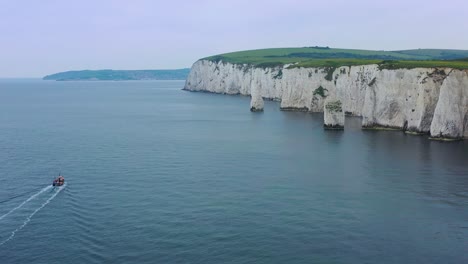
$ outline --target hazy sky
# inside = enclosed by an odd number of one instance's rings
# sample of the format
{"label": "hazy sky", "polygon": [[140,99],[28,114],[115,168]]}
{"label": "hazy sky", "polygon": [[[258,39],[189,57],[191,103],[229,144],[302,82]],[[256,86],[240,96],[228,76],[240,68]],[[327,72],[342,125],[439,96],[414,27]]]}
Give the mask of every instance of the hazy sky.
{"label": "hazy sky", "polygon": [[468,49],[468,0],[390,0],[386,1],[370,0],[322,0],[318,1],[294,0],[283,1],[269,0],[195,0],[191,1],[173,0],[162,1],[158,0],[78,0],[0,0],[0,77],[38,77],[59,71],[89,69],[161,69],[190,67],[194,61],[202,57],[226,52],[250,49],[276,47],[326,46],[344,48],[388,50],[419,48],[435,48]]}

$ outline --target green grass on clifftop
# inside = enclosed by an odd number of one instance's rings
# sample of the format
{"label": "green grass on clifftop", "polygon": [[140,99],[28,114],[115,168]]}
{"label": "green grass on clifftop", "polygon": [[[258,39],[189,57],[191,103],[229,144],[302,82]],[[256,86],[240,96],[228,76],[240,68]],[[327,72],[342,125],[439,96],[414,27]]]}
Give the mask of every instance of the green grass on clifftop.
{"label": "green grass on clifftop", "polygon": [[468,50],[455,50],[427,49],[392,51],[379,51],[365,50],[343,49],[337,49],[325,47],[305,47],[301,48],[279,48],[242,51],[222,54],[204,58],[213,61],[220,61],[238,64],[248,64],[257,67],[271,67],[282,66],[286,64],[291,64],[290,68],[299,67],[334,67],[375,64],[379,64],[381,68],[393,69],[400,68],[414,68],[421,67],[425,68],[438,67],[447,67],[461,69],[468,69]]}

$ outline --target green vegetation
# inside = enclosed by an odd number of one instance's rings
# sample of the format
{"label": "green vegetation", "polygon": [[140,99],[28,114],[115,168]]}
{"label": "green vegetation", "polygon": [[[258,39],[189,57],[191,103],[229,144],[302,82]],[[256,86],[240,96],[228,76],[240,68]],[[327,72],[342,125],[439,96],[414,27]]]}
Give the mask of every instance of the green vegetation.
{"label": "green vegetation", "polygon": [[327,91],[329,91],[321,86],[318,87],[318,88],[314,90],[313,95],[319,95],[323,98],[327,97],[326,96],[325,92]]}
{"label": "green vegetation", "polygon": [[175,70],[94,70],[72,71],[62,72],[46,76],[42,79],[47,80],[56,80],[60,81],[79,80],[185,80],[189,73],[190,69],[177,69]]}
{"label": "green vegetation", "polygon": [[[407,50],[397,51],[380,51],[364,50],[342,49],[335,49],[327,47],[305,47],[303,48],[282,48],[251,50],[228,53],[205,58],[205,59],[217,62],[227,62],[237,64],[247,64],[255,67],[266,68],[282,67],[284,65],[289,64],[288,68],[293,68],[302,67],[306,68],[317,67],[328,69],[344,66],[350,66],[374,64],[378,64],[383,69],[411,68],[424,67],[422,68],[439,67],[447,67],[461,69],[468,69],[468,50],[452,50],[430,49]],[[327,75],[330,79],[333,77]]]}
{"label": "green vegetation", "polygon": [[309,60],[298,62],[287,67],[290,68],[301,68],[299,67],[308,68],[313,68],[317,67],[321,68],[321,67],[329,69],[331,68],[335,69],[342,66],[355,66],[373,64],[378,64],[382,62],[382,60],[375,60],[353,59],[317,59],[315,60]]}
{"label": "green vegetation", "polygon": [[428,60],[424,61],[420,60],[416,60],[412,61],[382,61],[379,65],[379,69],[397,69],[404,68],[408,69],[417,68],[447,68],[464,69],[468,69],[468,61],[458,60],[448,61],[450,60]]}
{"label": "green vegetation", "polygon": [[282,79],[283,73],[281,68],[278,73],[274,76],[272,77],[275,79]]}
{"label": "green vegetation", "polygon": [[335,71],[336,67],[332,66],[327,66],[329,67],[325,67],[324,69],[326,72],[327,73],[325,77],[326,80],[331,81],[333,80],[333,72]]}
{"label": "green vegetation", "polygon": [[331,101],[326,104],[325,107],[328,111],[333,112],[342,112],[342,105],[341,101],[337,100],[338,101]]}
{"label": "green vegetation", "polygon": [[396,53],[408,55],[422,57],[418,59],[435,60],[452,60],[459,59],[465,57],[467,57],[467,51],[465,50],[457,50],[437,49],[418,49],[414,50],[410,50],[394,51]]}

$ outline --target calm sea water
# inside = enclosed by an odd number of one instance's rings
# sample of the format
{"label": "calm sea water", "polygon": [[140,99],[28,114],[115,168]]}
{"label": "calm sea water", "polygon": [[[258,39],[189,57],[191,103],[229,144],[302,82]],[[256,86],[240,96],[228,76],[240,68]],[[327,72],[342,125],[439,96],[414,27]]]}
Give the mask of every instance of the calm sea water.
{"label": "calm sea water", "polygon": [[[54,82],[35,80],[0,80],[0,263],[370,263],[468,263],[468,142],[444,143],[428,141],[425,137],[410,136],[400,132],[361,131],[359,118],[347,118],[345,132],[323,131],[322,115],[279,111],[278,103],[266,102],[265,113],[250,113],[248,97],[185,92],[181,81],[101,82]],[[65,177],[68,184],[60,189],[48,187],[60,171]]]}

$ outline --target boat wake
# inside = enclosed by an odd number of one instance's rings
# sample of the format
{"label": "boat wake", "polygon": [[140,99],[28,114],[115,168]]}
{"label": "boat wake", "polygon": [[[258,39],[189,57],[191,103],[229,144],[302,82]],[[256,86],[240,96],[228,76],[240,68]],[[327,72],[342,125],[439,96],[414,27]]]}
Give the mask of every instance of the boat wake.
{"label": "boat wake", "polygon": [[[50,197],[43,203],[30,214],[25,220],[22,225],[17,228],[13,231],[11,233],[9,237],[4,240],[0,242],[0,246],[6,243],[12,239],[13,239],[17,232],[24,228],[31,220],[33,216],[43,208],[59,194],[66,186],[66,183],[62,186],[57,188],[58,190],[54,192],[52,196]],[[39,192],[33,195],[16,207],[11,210],[7,213],[0,217],[0,220],[4,218],[15,211],[16,210],[20,208],[28,202],[32,200],[41,194],[50,189],[54,187],[51,186],[47,186],[39,191]]]}
{"label": "boat wake", "polygon": [[48,190],[52,188],[50,185],[42,189],[38,192],[34,194],[24,201],[19,205],[0,217],[0,221],[1,220],[9,215],[18,209],[19,209],[25,205],[25,204],[34,199],[41,194]]}
{"label": "boat wake", "polygon": [[20,194],[13,196],[10,197],[0,201],[0,204],[6,203],[15,199],[29,194],[33,192],[34,191],[36,190],[33,190]]}

